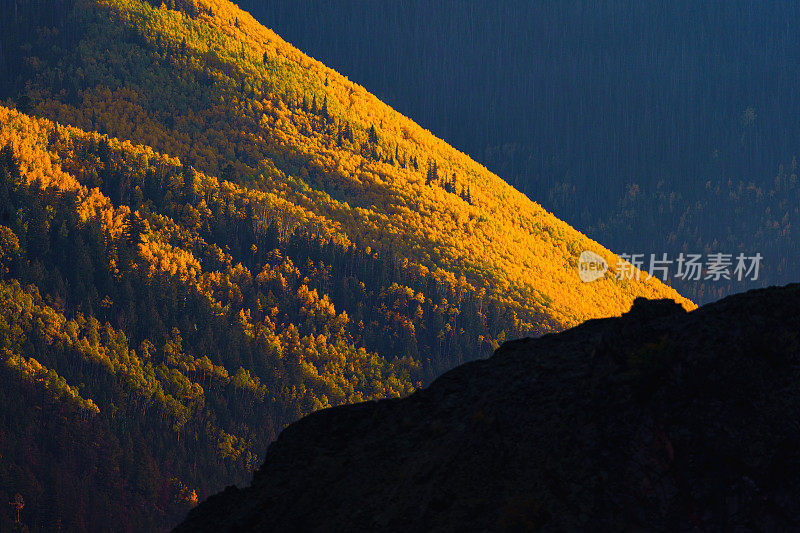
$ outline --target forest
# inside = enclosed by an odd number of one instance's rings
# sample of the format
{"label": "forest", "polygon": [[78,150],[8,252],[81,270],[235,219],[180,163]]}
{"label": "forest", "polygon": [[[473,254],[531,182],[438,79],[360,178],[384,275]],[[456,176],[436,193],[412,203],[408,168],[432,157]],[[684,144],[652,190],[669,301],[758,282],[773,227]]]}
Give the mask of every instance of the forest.
{"label": "forest", "polygon": [[542,208],[492,173],[333,70],[303,54],[229,2],[220,0],[147,2],[140,0],[0,0],[0,65],[8,75],[0,79],[0,339],[0,502],[2,529],[94,531],[115,523],[120,531],[163,530],[178,522],[194,504],[228,485],[247,483],[269,444],[286,425],[313,411],[346,403],[405,396],[457,364],[487,356],[506,339],[556,332],[591,318],[619,315],[639,296],[672,298],[692,310],[694,304],[654,278],[618,279],[613,275],[588,285],[577,277],[578,255],[588,248],[616,266],[619,257]]}
{"label": "forest", "polygon": [[288,3],[277,0],[241,0],[240,5],[297,47],[371,89],[377,96],[471,156],[572,226],[618,253],[666,254],[692,253],[763,254],[765,267],[758,280],[744,283],[668,280],[680,293],[700,303],[756,287],[793,282],[799,275],[797,158],[800,153],[800,104],[795,87],[800,71],[800,5],[794,2],[701,2],[683,0],[661,3],[626,0],[539,2],[377,0],[369,10],[357,3],[322,0]]}

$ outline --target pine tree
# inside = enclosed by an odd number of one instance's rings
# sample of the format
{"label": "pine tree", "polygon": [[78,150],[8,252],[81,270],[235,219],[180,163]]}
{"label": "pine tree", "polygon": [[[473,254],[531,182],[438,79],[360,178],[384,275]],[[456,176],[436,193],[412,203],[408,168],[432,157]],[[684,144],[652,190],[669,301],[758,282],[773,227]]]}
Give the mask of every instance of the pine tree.
{"label": "pine tree", "polygon": [[197,172],[192,165],[185,165],[182,170],[184,181],[184,196],[189,202],[194,203],[196,194]]}
{"label": "pine tree", "polygon": [[[438,171],[437,164],[435,160],[429,160],[427,172],[426,177],[426,185],[430,185],[434,181],[438,180]],[[416,161],[415,164],[416,167]]]}
{"label": "pine tree", "polygon": [[126,239],[126,244],[131,247],[135,247],[141,242],[143,233],[145,232],[145,227],[143,219],[140,216],[138,212],[131,212],[128,218],[127,234],[125,235]]}
{"label": "pine tree", "polygon": [[449,181],[446,181],[444,187],[447,192],[453,194],[457,194],[456,174],[454,173],[453,173]]}

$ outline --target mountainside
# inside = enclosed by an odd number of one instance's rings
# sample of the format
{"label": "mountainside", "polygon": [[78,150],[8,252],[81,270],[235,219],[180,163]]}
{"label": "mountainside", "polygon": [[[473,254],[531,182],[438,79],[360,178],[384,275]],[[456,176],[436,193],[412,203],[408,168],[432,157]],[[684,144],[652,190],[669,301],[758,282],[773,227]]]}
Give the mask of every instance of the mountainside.
{"label": "mountainside", "polygon": [[668,284],[700,304],[748,289],[796,281],[800,275],[800,196],[795,159],[800,155],[800,103],[795,86],[800,73],[800,4],[793,2],[700,2],[685,0],[657,3],[626,0],[540,2],[463,0],[374,0],[366,10],[359,2],[258,0],[241,0],[240,5],[295,46],[370,89],[379,98],[468,154],[578,230],[619,253],[730,253],[763,254],[764,262],[759,280],[730,282],[672,278]]}
{"label": "mountainside", "polygon": [[[293,48],[228,2],[169,2],[177,11],[135,0],[77,1],[60,28],[39,31],[42,37],[15,49],[13,35],[3,49],[20,64],[18,90],[10,92],[22,111],[151,146],[199,170],[261,190],[271,191],[341,226],[355,244],[407,259],[412,274],[434,271],[446,283],[457,285],[459,277],[512,307],[528,325],[543,322],[556,329],[588,318],[621,312],[637,294],[678,296],[658,283],[624,284],[612,279],[590,286],[575,282],[576,257],[584,248],[593,248],[615,266],[615,258],[489,172],[341,76]],[[43,12],[35,1],[20,9],[20,25]],[[7,20],[14,34],[14,18]]]}
{"label": "mountainside", "polygon": [[735,295],[688,313],[673,302],[638,300],[623,317],[589,321],[566,332],[504,343],[490,359],[468,363],[448,372],[410,397],[338,407],[313,414],[286,428],[268,450],[265,461],[247,489],[229,488],[199,505],[175,531],[405,531],[570,530],[721,531],[743,530],[792,531],[800,527],[800,429],[795,422],[800,414],[799,284]]}
{"label": "mountainside", "polygon": [[299,52],[230,3],[219,1],[149,3],[135,0],[0,1],[0,62],[6,74],[0,81],[0,275],[0,502],[24,498],[24,505],[0,508],[0,526],[95,531],[113,522],[120,531],[159,530],[174,524],[197,500],[251,476],[266,447],[284,426],[320,408],[378,398],[405,396],[449,368],[487,353],[508,338],[557,331],[589,318],[621,314],[637,296],[672,298],[690,309],[695,305],[653,278],[580,281],[576,264],[583,249],[595,251],[615,269],[618,257],[536,205],[490,172],[330,69]]}

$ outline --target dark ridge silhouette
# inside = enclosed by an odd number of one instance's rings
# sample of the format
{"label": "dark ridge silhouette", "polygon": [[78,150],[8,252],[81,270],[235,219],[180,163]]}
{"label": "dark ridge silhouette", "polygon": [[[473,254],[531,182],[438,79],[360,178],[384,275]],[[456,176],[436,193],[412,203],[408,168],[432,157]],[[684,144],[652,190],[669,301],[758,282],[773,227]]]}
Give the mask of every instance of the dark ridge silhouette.
{"label": "dark ridge silhouette", "polygon": [[800,525],[800,426],[798,318],[799,284],[734,295],[689,313],[670,301],[639,299],[623,317],[593,320],[562,333],[504,343],[490,359],[468,363],[451,371],[408,398],[338,407],[312,414],[283,430],[248,488],[231,487],[196,507],[175,531],[384,531],[587,530],[796,530]]}

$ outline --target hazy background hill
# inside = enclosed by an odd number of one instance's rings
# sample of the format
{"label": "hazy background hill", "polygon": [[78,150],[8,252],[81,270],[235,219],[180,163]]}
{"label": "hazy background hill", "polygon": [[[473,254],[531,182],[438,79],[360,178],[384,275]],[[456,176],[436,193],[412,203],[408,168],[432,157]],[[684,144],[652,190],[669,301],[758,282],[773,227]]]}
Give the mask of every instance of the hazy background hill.
{"label": "hazy background hill", "polygon": [[800,151],[800,98],[795,87],[800,71],[800,5],[792,2],[640,2],[633,0],[534,2],[383,0],[372,2],[244,0],[240,4],[295,45],[373,91],[379,97],[483,163],[563,219],[618,252],[639,253],[764,253],[766,273],[761,282],[746,284],[671,282],[683,293],[699,302],[752,287],[798,279],[798,193],[794,159]]}

